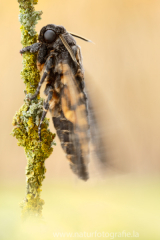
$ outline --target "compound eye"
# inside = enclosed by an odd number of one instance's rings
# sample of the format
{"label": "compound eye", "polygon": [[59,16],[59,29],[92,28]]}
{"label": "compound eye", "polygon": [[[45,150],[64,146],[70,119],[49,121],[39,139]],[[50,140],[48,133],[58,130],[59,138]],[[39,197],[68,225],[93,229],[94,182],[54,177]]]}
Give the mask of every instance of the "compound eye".
{"label": "compound eye", "polygon": [[47,30],[44,34],[44,38],[46,42],[50,43],[54,41],[56,38],[56,33],[55,32],[51,30]]}

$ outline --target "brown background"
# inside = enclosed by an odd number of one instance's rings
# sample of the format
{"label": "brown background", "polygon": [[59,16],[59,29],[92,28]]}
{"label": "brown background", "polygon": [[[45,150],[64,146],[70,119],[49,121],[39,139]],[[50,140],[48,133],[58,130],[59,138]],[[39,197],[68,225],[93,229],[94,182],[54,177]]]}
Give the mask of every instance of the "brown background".
{"label": "brown background", "polygon": [[[39,0],[39,4],[35,8],[43,11],[42,19],[38,24],[36,29],[38,33],[42,26],[52,23],[65,26],[67,30],[86,37],[92,40],[95,44],[90,44],[77,39],[77,43],[81,46],[83,58],[84,67],[86,71],[86,81],[90,83],[89,88],[93,90],[93,98],[101,120],[101,126],[105,133],[109,159],[113,164],[116,169],[111,172],[133,172],[139,174],[152,174],[159,173],[160,161],[160,78],[160,72],[159,68],[160,58],[160,1],[152,0],[69,0]],[[22,68],[22,58],[18,51],[21,49],[20,38],[20,24],[18,21],[18,3],[12,0],[0,2],[0,29],[1,33],[0,42],[0,63],[1,69],[0,92],[0,177],[2,182],[8,179],[20,180],[24,181],[25,177],[24,172],[26,161],[23,148],[17,146],[17,140],[9,135],[12,129],[11,121],[15,113],[23,103],[24,95],[23,91],[25,87],[23,82],[20,78],[20,72]],[[47,173],[46,174],[47,179],[54,178],[72,178],[73,176],[69,168],[68,163],[57,139],[57,144],[52,155],[46,162]],[[96,164],[90,163],[90,170],[92,175],[96,177]],[[54,131],[51,121],[50,128]]]}

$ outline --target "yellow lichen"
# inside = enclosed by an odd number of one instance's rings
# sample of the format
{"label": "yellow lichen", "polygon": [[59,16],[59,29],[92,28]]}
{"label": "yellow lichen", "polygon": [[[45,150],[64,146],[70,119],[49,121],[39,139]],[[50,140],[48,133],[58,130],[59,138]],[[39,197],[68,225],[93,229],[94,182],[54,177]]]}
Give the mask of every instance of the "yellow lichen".
{"label": "yellow lichen", "polygon": [[[42,126],[42,142],[39,141],[38,130],[39,121],[40,121],[43,109],[43,101],[38,95],[37,99],[30,101],[26,96],[23,105],[15,115],[12,123],[14,127],[12,134],[18,141],[18,146],[22,146],[24,148],[27,160],[26,175],[26,180],[27,184],[26,189],[26,195],[24,199],[20,205],[22,209],[22,218],[31,217],[40,218],[42,217],[42,208],[44,201],[40,197],[42,182],[45,177],[44,175],[46,171],[45,166],[45,160],[49,157],[53,150],[52,145],[54,144],[54,140],[55,134],[51,133],[48,128],[49,123],[46,117]],[[22,33],[21,41],[23,48],[34,43],[37,41],[37,34],[35,31],[35,26],[37,22],[40,18],[42,12],[38,12],[34,11],[34,4],[37,4],[38,0],[18,0],[19,4],[20,12],[19,18],[22,25],[21,28],[21,35]],[[36,66],[36,54],[30,53],[24,53],[23,56],[23,68],[21,72],[21,76],[26,86],[26,94],[33,94],[37,87],[38,83],[40,79],[39,73]]]}

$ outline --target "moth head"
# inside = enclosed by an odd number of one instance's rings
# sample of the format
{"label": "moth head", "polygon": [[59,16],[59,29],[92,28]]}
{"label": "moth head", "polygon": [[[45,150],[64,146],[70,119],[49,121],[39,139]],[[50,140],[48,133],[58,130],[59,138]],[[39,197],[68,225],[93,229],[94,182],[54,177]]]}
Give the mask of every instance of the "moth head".
{"label": "moth head", "polygon": [[61,34],[65,33],[66,31],[64,27],[63,26],[59,26],[52,24],[48,24],[48,25],[44,27],[40,30],[40,35],[39,33],[38,39],[40,42],[44,42],[48,44],[50,44],[54,42],[59,36]]}

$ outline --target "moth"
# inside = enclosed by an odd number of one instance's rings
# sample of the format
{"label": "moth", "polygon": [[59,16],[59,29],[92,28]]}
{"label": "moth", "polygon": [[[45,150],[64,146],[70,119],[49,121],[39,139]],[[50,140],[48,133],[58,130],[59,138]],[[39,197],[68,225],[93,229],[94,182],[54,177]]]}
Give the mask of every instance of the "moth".
{"label": "moth", "polygon": [[48,110],[50,111],[55,129],[60,140],[62,148],[66,154],[67,159],[69,160],[72,171],[80,178],[84,180],[88,180],[88,166],[89,158],[90,128],[88,112],[88,102],[85,89],[84,74],[81,52],[80,48],[77,44],[73,36],[78,37],[86,41],[90,41],[80,36],[67,32],[63,26],[50,24],[41,28],[38,38],[38,42],[24,48],[19,52],[22,54],[26,52],[37,53],[37,67],[41,73],[42,76],[39,83],[35,94],[30,97],[30,101],[36,98],[39,93],[42,84],[45,82],[45,89],[44,93],[47,97],[44,103],[44,107],[38,130],[39,138],[41,142],[41,126]]}

